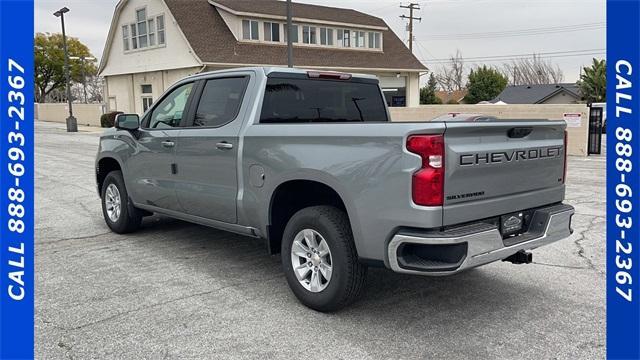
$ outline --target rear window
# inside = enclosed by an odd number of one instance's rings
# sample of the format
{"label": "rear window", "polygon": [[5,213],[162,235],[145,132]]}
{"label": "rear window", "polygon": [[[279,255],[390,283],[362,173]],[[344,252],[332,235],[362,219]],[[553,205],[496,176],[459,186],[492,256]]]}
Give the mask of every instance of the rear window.
{"label": "rear window", "polygon": [[302,123],[325,122],[384,122],[388,121],[385,105],[378,85],[374,83],[362,83],[349,81],[316,80],[308,79],[269,78],[266,86],[260,123]]}

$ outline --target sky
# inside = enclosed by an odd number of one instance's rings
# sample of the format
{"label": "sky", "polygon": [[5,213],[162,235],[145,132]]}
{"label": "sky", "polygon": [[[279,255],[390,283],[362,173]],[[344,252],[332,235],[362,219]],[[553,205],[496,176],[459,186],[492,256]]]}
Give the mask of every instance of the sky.
{"label": "sky", "polygon": [[[563,70],[565,82],[575,82],[579,77],[581,67],[590,65],[592,57],[603,58],[606,45],[605,12],[605,0],[412,0],[420,5],[420,10],[414,11],[414,16],[423,18],[414,24],[414,54],[428,67],[435,70],[442,66],[444,60],[459,51],[465,59],[465,66],[470,68],[479,63],[498,66],[515,57],[536,53],[546,57]],[[66,5],[71,11],[65,15],[67,35],[77,38],[88,46],[95,57],[101,57],[113,13],[117,0],[35,0],[35,32],[61,32],[60,20],[51,14]],[[294,1],[320,5],[350,8],[383,18],[401,39],[407,40],[406,21],[399,17],[403,14],[408,15],[408,10],[398,7],[402,3],[397,0],[296,0]]]}

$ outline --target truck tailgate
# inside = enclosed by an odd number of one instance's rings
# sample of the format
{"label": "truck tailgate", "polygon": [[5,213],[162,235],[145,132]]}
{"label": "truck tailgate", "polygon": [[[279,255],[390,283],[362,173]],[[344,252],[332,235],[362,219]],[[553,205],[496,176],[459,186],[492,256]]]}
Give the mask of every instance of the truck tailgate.
{"label": "truck tailgate", "polygon": [[443,225],[450,225],[478,219],[496,216],[562,201],[564,197],[564,182],[565,148],[564,140],[565,122],[544,120],[520,121],[491,120],[487,122],[447,121],[445,135],[445,168]]}

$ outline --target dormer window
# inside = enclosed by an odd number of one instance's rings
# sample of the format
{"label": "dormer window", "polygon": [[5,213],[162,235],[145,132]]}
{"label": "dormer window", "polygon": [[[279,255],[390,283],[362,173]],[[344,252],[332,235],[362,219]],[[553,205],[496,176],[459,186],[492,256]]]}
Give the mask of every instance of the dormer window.
{"label": "dormer window", "polygon": [[[291,38],[293,43],[299,46],[331,48],[347,48],[352,50],[369,51],[382,51],[382,32],[369,30],[355,26],[351,28],[341,28],[331,27],[327,24],[313,23],[293,23],[291,30]],[[271,44],[275,43],[286,44],[289,36],[289,30],[287,25],[272,19],[252,19],[247,18],[235,23],[235,29],[230,22],[226,24],[232,27],[233,33],[239,41],[244,42]],[[160,38],[160,29],[155,37]]]}
{"label": "dormer window", "polygon": [[381,47],[381,33],[377,32],[369,32],[369,46],[367,47],[374,49],[380,49]]}
{"label": "dormer window", "polygon": [[303,43],[306,44],[316,44],[316,27],[310,26],[303,26]]}
{"label": "dormer window", "polygon": [[340,29],[339,29],[337,33],[338,37],[338,46],[343,47],[350,47],[350,30]]}
{"label": "dormer window", "polygon": [[354,34],[355,47],[361,48],[365,47],[365,32],[363,31],[355,31]]}
{"label": "dormer window", "polygon": [[243,39],[246,40],[259,40],[258,27],[258,21],[252,20],[243,20],[242,23]]}
{"label": "dormer window", "polygon": [[264,33],[265,41],[278,42],[280,41],[280,25],[279,23],[271,22],[264,22]]}
{"label": "dormer window", "polygon": [[[298,43],[299,39],[297,38],[299,37],[298,32],[299,32],[298,25],[295,25],[295,24],[290,27],[292,28],[291,35],[292,43]],[[285,41],[286,42],[288,42],[288,27],[285,25],[284,27]]]}
{"label": "dormer window", "polygon": [[320,44],[323,45],[333,46],[334,44],[334,34],[333,29],[329,28],[325,28],[324,27],[320,28]]}
{"label": "dormer window", "polygon": [[132,50],[136,50],[165,45],[165,36],[164,15],[153,16],[148,19],[146,8],[141,8],[136,10],[135,15],[135,22],[127,25],[122,26],[123,46],[125,52]]}

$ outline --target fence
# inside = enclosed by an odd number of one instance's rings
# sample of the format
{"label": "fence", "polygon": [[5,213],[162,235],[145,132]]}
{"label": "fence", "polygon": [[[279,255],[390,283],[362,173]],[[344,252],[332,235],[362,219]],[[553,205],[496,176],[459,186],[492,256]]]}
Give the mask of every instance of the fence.
{"label": "fence", "polygon": [[588,142],[589,108],[584,104],[511,104],[509,105],[423,105],[418,107],[396,108],[390,108],[391,117],[393,121],[428,121],[434,118],[452,113],[480,114],[508,119],[539,119],[562,120],[565,114],[582,114],[576,121],[572,122],[571,126],[567,127],[569,147],[568,155],[586,156]]}
{"label": "fence", "polygon": [[[35,120],[58,122],[64,123],[69,115],[68,104],[64,103],[35,103]],[[100,126],[100,116],[105,112],[106,106],[103,104],[73,104],[73,113],[77,120],[78,125],[95,126]]]}

